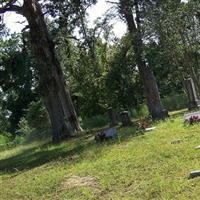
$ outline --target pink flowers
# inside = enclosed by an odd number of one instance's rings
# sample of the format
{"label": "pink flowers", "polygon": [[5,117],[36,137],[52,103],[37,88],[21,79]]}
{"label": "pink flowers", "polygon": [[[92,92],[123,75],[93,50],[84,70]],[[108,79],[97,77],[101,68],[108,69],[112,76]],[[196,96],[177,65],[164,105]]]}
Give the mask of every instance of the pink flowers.
{"label": "pink flowers", "polygon": [[192,116],[188,119],[185,120],[185,123],[189,123],[191,125],[195,123],[196,123],[200,122],[200,120],[199,116],[195,115]]}

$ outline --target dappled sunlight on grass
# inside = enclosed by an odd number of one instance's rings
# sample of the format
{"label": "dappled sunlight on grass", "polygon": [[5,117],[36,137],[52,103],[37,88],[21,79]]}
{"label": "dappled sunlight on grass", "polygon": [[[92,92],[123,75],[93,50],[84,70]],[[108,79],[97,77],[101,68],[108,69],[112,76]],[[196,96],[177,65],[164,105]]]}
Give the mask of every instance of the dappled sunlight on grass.
{"label": "dappled sunlight on grass", "polygon": [[[156,127],[154,131],[143,134],[137,131],[134,127],[118,129],[119,137],[115,140],[106,141],[103,143],[95,143],[93,134],[87,134],[56,145],[51,144],[26,147],[22,147],[0,153],[1,184],[4,188],[0,194],[3,199],[35,199],[47,199],[51,200],[68,199],[72,200],[83,199],[149,199],[199,199],[199,178],[189,181],[188,180],[189,171],[200,168],[200,152],[193,148],[200,144],[199,124],[191,126],[184,125],[182,121],[182,117],[177,117],[154,123]],[[80,180],[94,180],[94,185],[82,183],[76,187],[63,189],[62,183],[72,179],[72,177],[79,177]]]}

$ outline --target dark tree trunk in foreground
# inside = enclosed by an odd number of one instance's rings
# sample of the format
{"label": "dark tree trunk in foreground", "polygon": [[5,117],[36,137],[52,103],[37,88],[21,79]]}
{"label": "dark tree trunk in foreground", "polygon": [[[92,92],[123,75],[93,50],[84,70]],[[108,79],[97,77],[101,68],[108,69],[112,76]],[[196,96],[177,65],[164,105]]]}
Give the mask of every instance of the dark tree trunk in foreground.
{"label": "dark tree trunk in foreground", "polygon": [[[143,47],[142,36],[140,28],[140,20],[138,4],[137,0],[134,1],[134,5],[132,5],[130,0],[121,0],[120,3],[120,8],[121,13],[126,21],[130,35],[136,59],[136,63],[138,68],[140,77],[144,85],[145,93],[146,96],[148,109],[153,119],[163,119],[165,116],[165,112],[164,114],[163,109],[157,85],[156,79],[152,71],[146,63],[144,58],[143,57]],[[136,17],[134,21],[134,16],[132,11],[133,7],[134,6],[135,10]],[[135,22],[136,19],[136,24]],[[137,23],[137,28],[136,26]]]}
{"label": "dark tree trunk in foreground", "polygon": [[81,130],[71,98],[68,90],[64,80],[63,73],[61,69],[60,65],[56,57],[55,48],[53,41],[49,37],[47,28],[41,8],[37,0],[24,0],[24,4],[21,10],[20,14],[24,15],[29,23],[31,38],[32,45],[35,52],[36,57],[38,64],[38,68],[40,79],[40,84],[44,102],[46,107],[48,111],[51,122],[53,131],[53,141],[58,142],[64,138],[70,137],[71,133]]}
{"label": "dark tree trunk in foreground", "polygon": [[35,0],[24,0],[23,10],[23,14],[28,21],[30,28],[31,37],[32,45],[35,51],[36,56],[39,66],[38,68],[40,77],[40,82],[42,93],[46,108],[47,108],[51,122],[53,130],[53,141],[57,142],[65,138],[70,136],[73,132],[81,130],[72,101],[70,95],[69,91],[66,86],[61,68],[59,63],[56,57],[54,44],[50,38],[47,29],[41,9],[39,3]]}

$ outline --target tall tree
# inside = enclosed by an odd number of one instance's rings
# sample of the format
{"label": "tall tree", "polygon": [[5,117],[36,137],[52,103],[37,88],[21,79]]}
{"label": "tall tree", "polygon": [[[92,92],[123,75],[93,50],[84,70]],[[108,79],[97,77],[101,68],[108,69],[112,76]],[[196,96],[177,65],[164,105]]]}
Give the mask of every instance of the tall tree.
{"label": "tall tree", "polygon": [[148,19],[149,28],[153,33],[155,37],[156,34],[157,43],[161,48],[163,52],[166,52],[165,58],[169,57],[168,58],[169,62],[168,68],[171,68],[170,76],[173,77],[173,81],[178,78],[181,83],[184,78],[189,76],[193,78],[196,89],[199,97],[200,91],[200,84],[199,77],[200,79],[199,66],[200,60],[199,47],[200,49],[199,40],[199,23],[197,18],[200,5],[200,1],[191,0],[186,3],[184,3],[179,0],[167,0],[162,3],[158,2],[154,8],[150,11]]}
{"label": "tall tree", "polygon": [[61,65],[67,78],[70,82],[71,88],[73,92],[72,98],[76,100],[73,102],[79,104],[78,108],[79,114],[80,112],[86,116],[93,116],[99,114],[104,113],[106,109],[108,103],[105,85],[105,77],[107,73],[108,69],[108,61],[107,61],[109,49],[109,40],[111,36],[111,28],[107,21],[107,17],[105,18],[96,20],[94,28],[89,28],[87,22],[86,18],[83,18],[83,14],[78,12],[81,16],[79,27],[79,35],[73,35],[73,33],[66,35],[67,31],[63,31],[64,28],[61,23],[58,35],[58,41],[59,39],[58,47],[59,57],[61,61]]}
{"label": "tall tree", "polygon": [[142,37],[141,22],[141,15],[140,4],[144,1],[132,0],[120,0],[119,3],[120,12],[127,24],[135,55],[136,63],[139,71],[140,77],[143,82],[149,111],[153,119],[161,119],[164,117],[163,108],[161,102],[157,84],[156,79],[154,75],[152,70],[149,67],[146,61],[144,49],[143,47],[144,45]]}
{"label": "tall tree", "polygon": [[66,85],[61,67],[59,62],[56,56],[55,49],[55,45],[49,36],[49,35],[40,4],[39,4],[38,0],[24,0],[22,6],[16,5],[17,0],[6,0],[1,3],[0,13],[4,13],[8,11],[12,11],[22,15],[27,19],[29,26],[30,30],[31,40],[32,46],[34,50],[38,65],[38,70],[40,78],[40,85],[41,91],[45,105],[49,114],[52,126],[53,132],[53,141],[57,142],[61,140],[66,137],[69,137],[73,132],[81,130],[73,104],[71,98],[69,90]]}

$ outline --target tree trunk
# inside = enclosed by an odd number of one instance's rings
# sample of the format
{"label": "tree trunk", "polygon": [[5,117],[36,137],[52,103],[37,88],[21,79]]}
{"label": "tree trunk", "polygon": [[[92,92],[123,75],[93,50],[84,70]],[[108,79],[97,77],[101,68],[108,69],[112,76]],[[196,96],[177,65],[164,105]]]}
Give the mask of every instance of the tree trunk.
{"label": "tree trunk", "polygon": [[154,120],[160,119],[164,118],[166,113],[164,111],[163,113],[163,108],[161,102],[160,96],[157,85],[156,79],[152,71],[147,65],[145,61],[145,58],[143,58],[143,45],[141,33],[140,28],[140,18],[139,13],[138,2],[135,0],[134,3],[136,14],[136,18],[137,28],[136,26],[134,18],[132,11],[132,6],[133,6],[130,0],[122,0],[120,1],[121,5],[121,11],[127,23],[128,28],[130,35],[136,59],[136,63],[138,68],[140,77],[144,85],[145,93],[147,101],[148,111],[149,109],[150,114]]}
{"label": "tree trunk", "polygon": [[81,130],[72,101],[70,95],[69,91],[65,83],[62,70],[59,62],[56,57],[55,46],[53,42],[50,38],[48,32],[41,8],[37,0],[24,0],[23,10],[23,14],[28,21],[30,29],[31,39],[32,45],[35,52],[36,57],[38,65],[38,70],[40,78],[40,85],[45,105],[48,111],[52,126],[53,132],[53,141],[58,142],[64,138],[69,137],[73,132]]}
{"label": "tree trunk", "polygon": [[152,117],[152,119],[157,120],[165,118],[165,114],[162,106],[158,88],[157,85],[157,83],[154,75],[152,71],[149,67],[148,68],[144,62],[145,61],[140,60],[141,64],[140,63],[140,67],[138,67],[141,80],[143,81],[145,92],[147,103],[148,108],[149,112]]}
{"label": "tree trunk", "polygon": [[140,37],[140,35],[134,34],[133,37],[133,46],[136,58],[136,64],[137,62],[140,77],[144,85],[145,92],[147,103],[148,108],[149,112],[154,120],[160,119],[164,118],[165,113],[163,112],[163,108],[162,106],[158,88],[155,76],[154,76],[153,72],[147,65],[142,57],[143,52],[142,51],[143,46],[142,41]]}

